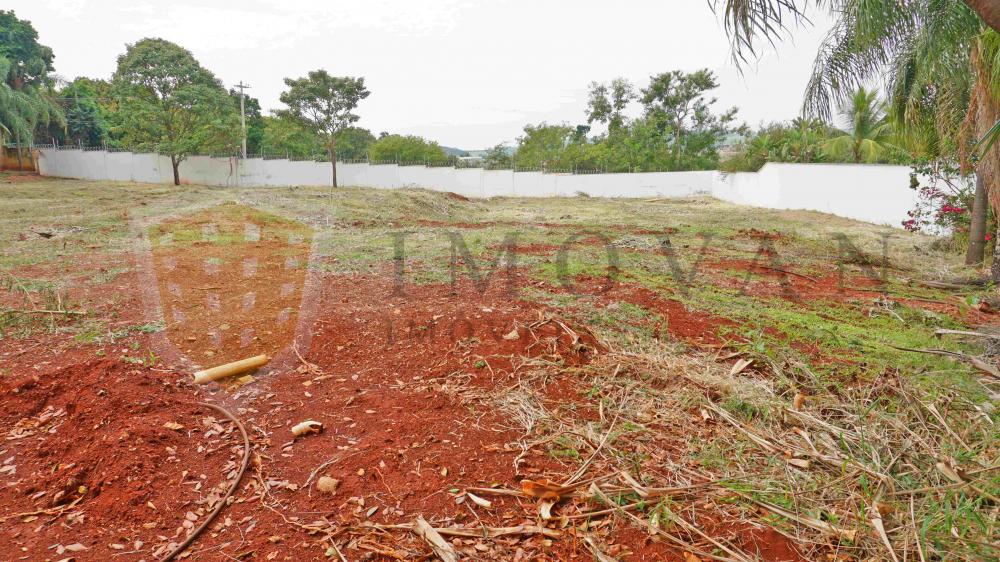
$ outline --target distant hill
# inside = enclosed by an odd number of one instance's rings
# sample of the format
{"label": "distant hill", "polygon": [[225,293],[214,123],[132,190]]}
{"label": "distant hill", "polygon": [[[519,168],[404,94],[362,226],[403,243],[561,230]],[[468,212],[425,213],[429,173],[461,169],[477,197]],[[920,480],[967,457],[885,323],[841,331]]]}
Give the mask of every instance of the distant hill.
{"label": "distant hill", "polygon": [[440,146],[448,156],[464,157],[469,155],[468,151],[452,147],[444,146]]}
{"label": "distant hill", "polygon": [[[469,156],[478,157],[485,157],[489,153],[491,149],[485,149],[481,150],[473,150],[467,151]],[[508,156],[512,156],[516,151],[516,146],[504,145],[504,151]]]}

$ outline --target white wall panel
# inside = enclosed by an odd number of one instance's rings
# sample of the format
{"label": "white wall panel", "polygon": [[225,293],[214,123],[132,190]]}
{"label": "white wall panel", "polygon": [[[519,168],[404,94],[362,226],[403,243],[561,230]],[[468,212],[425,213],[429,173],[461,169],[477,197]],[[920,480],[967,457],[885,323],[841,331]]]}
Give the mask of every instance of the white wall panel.
{"label": "white wall panel", "polygon": [[[915,203],[917,192],[909,188],[910,168],[902,166],[832,164],[766,164],[759,172],[727,174],[711,171],[605,174],[560,174],[440,167],[355,164],[338,164],[338,181],[341,185],[390,189],[412,187],[454,192],[467,197],[515,196],[520,197],[573,196],[580,192],[597,197],[647,198],[710,195],[733,203],[770,208],[814,210],[870,222],[899,226]],[[180,165],[182,183],[216,186],[325,186],[330,184],[331,168],[327,162],[250,159],[241,162],[235,159],[192,156]],[[135,154],[124,152],[40,149],[39,166],[41,175],[94,180],[133,181],[148,183],[172,183],[172,173],[169,158],[153,154]]]}

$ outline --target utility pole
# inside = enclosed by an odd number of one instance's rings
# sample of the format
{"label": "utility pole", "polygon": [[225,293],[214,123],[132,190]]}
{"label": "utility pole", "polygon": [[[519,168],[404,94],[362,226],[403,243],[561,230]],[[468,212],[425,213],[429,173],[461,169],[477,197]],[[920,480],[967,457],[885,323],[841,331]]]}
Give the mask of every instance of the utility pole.
{"label": "utility pole", "polygon": [[244,90],[250,88],[250,86],[241,82],[234,86],[240,90],[240,102],[241,122],[242,142],[241,147],[242,149],[241,154],[243,159],[247,159],[247,137],[245,117],[245,95]]}

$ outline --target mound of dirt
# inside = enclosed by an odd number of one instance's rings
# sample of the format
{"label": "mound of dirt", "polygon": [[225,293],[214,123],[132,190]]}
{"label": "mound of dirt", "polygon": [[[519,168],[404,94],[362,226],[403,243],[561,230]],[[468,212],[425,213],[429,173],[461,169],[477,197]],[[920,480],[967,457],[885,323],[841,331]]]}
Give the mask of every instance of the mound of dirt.
{"label": "mound of dirt", "polygon": [[29,559],[44,559],[50,546],[82,543],[88,550],[77,559],[107,559],[110,544],[126,542],[131,550],[137,540],[147,544],[179,542],[191,526],[183,523],[207,512],[207,498],[228,486],[227,478],[239,450],[230,425],[214,418],[212,412],[194,403],[189,389],[176,382],[179,375],[106,359],[75,365],[40,376],[23,377],[3,385],[2,394],[5,405],[0,421],[8,430],[3,448],[4,466],[9,467],[0,490],[0,518],[6,519],[8,548],[0,548],[0,559],[14,559],[14,549],[27,554]]}

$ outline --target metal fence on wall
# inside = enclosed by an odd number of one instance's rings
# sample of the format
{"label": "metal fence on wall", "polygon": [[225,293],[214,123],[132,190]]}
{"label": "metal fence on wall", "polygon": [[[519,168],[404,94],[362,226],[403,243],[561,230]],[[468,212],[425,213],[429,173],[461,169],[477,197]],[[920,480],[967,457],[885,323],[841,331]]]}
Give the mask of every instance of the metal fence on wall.
{"label": "metal fence on wall", "polygon": [[[653,173],[684,171],[708,171],[706,170],[674,170],[636,165],[623,169],[615,169],[604,167],[580,167],[528,166],[518,165],[517,160],[512,158],[509,165],[495,165],[483,160],[467,160],[457,157],[449,157],[445,160],[407,160],[401,159],[381,160],[337,158],[338,164],[359,164],[409,166],[420,166],[434,168],[477,169],[490,170],[507,170],[519,172],[537,172],[549,174],[608,174]],[[273,153],[261,152],[249,155],[244,159],[239,152],[220,152],[218,153],[201,153],[188,155],[188,157],[196,156],[242,160],[286,160],[294,162],[312,162],[329,163],[329,158],[326,154],[298,155],[287,153]],[[154,154],[159,152],[150,149],[107,145],[66,144],[62,145],[54,142],[46,144],[33,144],[32,147],[42,149],[123,152]]]}
{"label": "metal fence on wall", "polygon": [[[558,173],[550,170],[536,171],[387,164],[357,163],[338,163],[337,173],[339,185],[385,189],[416,188],[453,192],[468,197],[551,197],[584,194],[597,197],[650,198],[707,195],[740,204],[781,209],[803,209],[819,211],[898,227],[915,204],[917,192],[910,188],[910,167],[901,166],[832,164],[767,164],[759,172],[728,174],[712,171],[629,173]],[[279,159],[191,156],[180,166],[181,183],[226,187],[330,186],[331,176],[330,162],[298,161]],[[93,180],[172,184],[173,176],[169,158],[156,154],[55,147],[37,149],[39,171],[42,175]]]}

